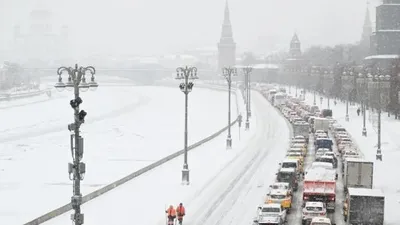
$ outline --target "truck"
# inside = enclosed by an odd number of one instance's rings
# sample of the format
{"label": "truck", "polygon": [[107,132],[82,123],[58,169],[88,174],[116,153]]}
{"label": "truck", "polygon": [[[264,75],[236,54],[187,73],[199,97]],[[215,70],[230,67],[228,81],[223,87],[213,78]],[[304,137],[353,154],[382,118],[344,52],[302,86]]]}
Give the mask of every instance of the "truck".
{"label": "truck", "polygon": [[276,107],[280,107],[281,105],[285,105],[286,103],[286,99],[287,95],[285,93],[279,92],[275,94],[273,98],[273,105]]}
{"label": "truck", "polygon": [[293,130],[294,136],[304,136],[306,140],[307,144],[309,140],[309,133],[310,127],[309,123],[305,122],[295,122],[293,125]]}
{"label": "truck", "polygon": [[326,203],[326,207],[328,212],[335,212],[336,190],[336,170],[332,169],[322,168],[315,168],[307,170],[304,178],[303,191],[303,202],[312,201],[317,201]]}
{"label": "truck", "polygon": [[328,132],[330,127],[330,123],[329,119],[316,117],[314,119],[313,128],[313,132],[315,132],[317,130],[322,130],[326,132],[327,134]]}
{"label": "truck", "polygon": [[346,225],[363,225],[367,224],[378,225],[384,225],[384,216],[385,198],[382,190],[378,189],[356,188],[348,188],[348,192],[345,199],[343,206],[343,214]]}
{"label": "truck", "polygon": [[348,188],[363,188],[372,189],[373,185],[373,171],[374,165],[372,161],[368,161],[360,158],[346,158],[344,164],[344,177],[343,181],[344,187],[345,192],[346,192]]}

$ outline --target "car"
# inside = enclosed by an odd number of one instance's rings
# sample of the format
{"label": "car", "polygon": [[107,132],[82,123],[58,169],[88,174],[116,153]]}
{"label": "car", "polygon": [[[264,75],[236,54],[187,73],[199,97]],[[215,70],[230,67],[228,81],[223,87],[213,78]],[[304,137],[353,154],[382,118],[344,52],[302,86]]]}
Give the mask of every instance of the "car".
{"label": "car", "polygon": [[333,169],[333,165],[331,163],[321,162],[313,162],[309,168],[308,169],[318,168]]}
{"label": "car", "polygon": [[287,210],[288,214],[289,213],[291,208],[292,202],[292,197],[288,191],[282,190],[271,190],[270,194],[269,194],[265,200],[266,205],[267,204],[272,203],[276,203],[281,204],[282,207]]}
{"label": "car", "polygon": [[277,174],[276,172],[276,181],[279,182],[287,182],[293,190],[293,191],[297,191],[298,189],[298,184],[299,176],[296,169],[294,168],[282,168],[280,169],[279,170]]}
{"label": "car", "polygon": [[292,140],[304,140],[305,142],[306,138],[305,137],[301,135],[299,135],[295,136]]}
{"label": "car", "polygon": [[288,152],[286,155],[287,158],[290,159],[298,159],[301,167],[303,168],[304,160],[304,156],[302,152]]}
{"label": "car", "polygon": [[325,203],[321,202],[317,202],[311,201],[305,203],[303,208],[302,211],[302,224],[305,225],[313,219],[313,218],[318,217],[325,217],[327,216],[327,212]]}
{"label": "car", "polygon": [[298,148],[302,149],[302,150],[306,155],[307,149],[307,145],[303,143],[294,143],[292,142],[290,146],[290,148]]}
{"label": "car", "polygon": [[281,217],[282,221],[286,221],[287,213],[285,209],[278,203],[270,203],[268,204],[263,204],[263,205],[258,207],[258,215],[271,216],[277,216]]}
{"label": "car", "polygon": [[332,156],[334,160],[334,162],[336,165],[335,169],[336,167],[337,169],[338,161],[337,156],[334,152],[330,151],[329,152],[325,152],[324,155],[328,156]]}
{"label": "car", "polygon": [[287,157],[281,162],[283,163],[279,163],[280,167],[283,168],[294,168],[296,170],[297,174],[302,174],[303,172],[303,167],[299,159],[287,158]]}

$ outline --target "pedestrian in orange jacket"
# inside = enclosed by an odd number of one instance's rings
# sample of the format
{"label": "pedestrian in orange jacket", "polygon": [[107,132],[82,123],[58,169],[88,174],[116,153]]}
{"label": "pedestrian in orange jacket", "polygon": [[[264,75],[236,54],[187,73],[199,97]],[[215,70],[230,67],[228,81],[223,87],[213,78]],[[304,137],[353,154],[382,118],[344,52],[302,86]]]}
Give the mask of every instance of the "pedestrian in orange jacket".
{"label": "pedestrian in orange jacket", "polygon": [[177,217],[180,225],[182,225],[183,218],[185,215],[185,208],[181,202],[177,208],[176,207]]}
{"label": "pedestrian in orange jacket", "polygon": [[168,220],[168,224],[170,225],[174,224],[174,220],[176,217],[176,211],[172,205],[170,205],[168,209],[165,211],[167,214]]}

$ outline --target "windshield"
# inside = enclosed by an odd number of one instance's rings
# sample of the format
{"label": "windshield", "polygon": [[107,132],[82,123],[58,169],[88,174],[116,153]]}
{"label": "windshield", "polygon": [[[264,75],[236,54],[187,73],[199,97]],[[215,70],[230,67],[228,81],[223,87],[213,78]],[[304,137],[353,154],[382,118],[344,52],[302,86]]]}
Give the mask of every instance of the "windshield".
{"label": "windshield", "polygon": [[276,190],[277,189],[286,189],[290,188],[286,185],[272,185],[271,188]]}
{"label": "windshield", "polygon": [[287,173],[281,172],[278,174],[278,180],[282,182],[289,182],[291,178],[291,173]]}
{"label": "windshield", "polygon": [[271,212],[275,213],[279,213],[280,212],[280,208],[265,207],[267,208],[262,208],[262,212],[268,212],[266,213],[270,212],[271,214]]}
{"label": "windshield", "polygon": [[282,168],[297,168],[297,163],[293,162],[286,162],[282,163]]}
{"label": "windshield", "polygon": [[273,199],[284,199],[287,197],[284,195],[271,195],[269,196]]}
{"label": "windshield", "polygon": [[321,207],[316,207],[312,206],[314,207],[306,207],[306,210],[309,211],[321,211],[324,209]]}
{"label": "windshield", "polygon": [[333,159],[331,158],[318,158],[314,161],[319,162],[323,162],[332,163],[333,161]]}

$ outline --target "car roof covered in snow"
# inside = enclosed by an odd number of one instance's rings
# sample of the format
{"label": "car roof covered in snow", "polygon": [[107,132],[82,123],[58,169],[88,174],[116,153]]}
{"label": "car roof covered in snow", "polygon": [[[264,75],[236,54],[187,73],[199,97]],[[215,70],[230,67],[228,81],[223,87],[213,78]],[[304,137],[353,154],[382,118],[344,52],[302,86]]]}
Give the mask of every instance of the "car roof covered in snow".
{"label": "car roof covered in snow", "polygon": [[278,171],[281,172],[288,172],[289,173],[296,172],[296,169],[294,168],[282,168]]}
{"label": "car roof covered in snow", "polygon": [[285,158],[282,162],[283,163],[298,163],[298,160],[296,159]]}
{"label": "car roof covered in snow", "polygon": [[266,204],[263,204],[262,208],[281,208],[281,204],[277,203],[270,203]]}
{"label": "car roof covered in snow", "polygon": [[272,189],[274,190],[271,190],[270,195],[286,195],[287,194],[287,190],[276,189]]}
{"label": "car roof covered in snow", "polygon": [[317,222],[322,223],[329,223],[330,225],[331,221],[329,218],[321,217],[315,217],[312,219],[312,223],[319,223]]}
{"label": "car roof covered in snow", "polygon": [[310,168],[322,168],[320,167],[324,168],[333,169],[333,167],[332,163],[326,162],[314,162],[312,163]]}
{"label": "car roof covered in snow", "polygon": [[272,186],[276,186],[274,185],[279,186],[287,186],[291,185],[287,182],[276,182],[271,185]]}
{"label": "car roof covered in snow", "polygon": [[358,188],[348,188],[348,192],[350,196],[369,196],[380,197],[384,197],[384,194],[381,189],[376,189]]}

